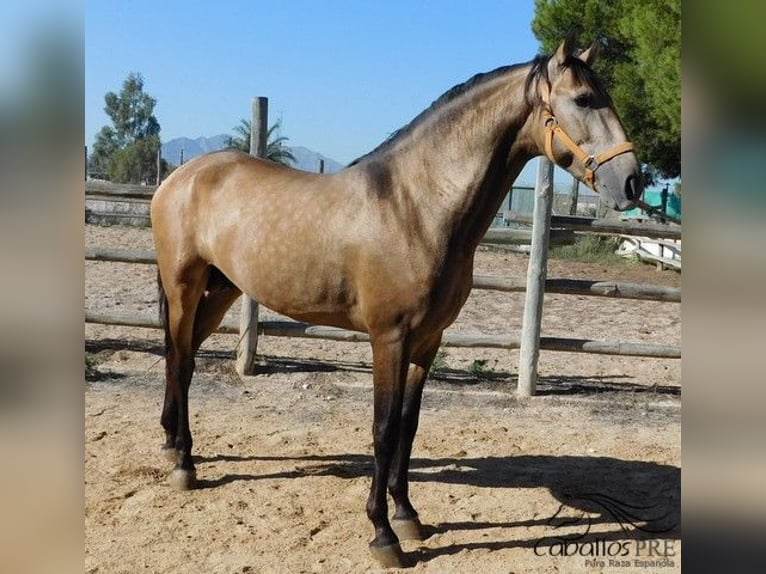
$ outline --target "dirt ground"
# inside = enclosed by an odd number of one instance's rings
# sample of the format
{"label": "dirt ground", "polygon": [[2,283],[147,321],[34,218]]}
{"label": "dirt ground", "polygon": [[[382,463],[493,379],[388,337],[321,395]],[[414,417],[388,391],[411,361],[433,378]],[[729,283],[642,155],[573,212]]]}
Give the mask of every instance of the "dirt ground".
{"label": "dirt ground", "polygon": [[[237,336],[215,335],[199,353],[189,404],[200,489],[176,493],[165,482],[170,466],[158,452],[164,436],[159,421],[164,386],[161,331],[86,324],[86,356],[95,368],[85,392],[86,573],[185,572],[236,573],[365,572],[377,570],[366,547],[373,533],[364,511],[371,471],[371,353],[367,344],[264,337],[259,342],[260,374],[240,379],[232,365]],[[549,352],[541,353],[539,395],[531,399],[515,398],[517,351],[449,348],[440,357],[439,368],[427,384],[411,472],[411,497],[431,535],[424,542],[403,542],[417,572],[680,572],[681,361]],[[680,345],[680,304],[546,294],[543,335]],[[156,315],[155,266],[86,261],[85,309]],[[474,290],[452,330],[500,334],[520,330],[524,295]],[[611,266],[551,261],[548,277],[607,279],[679,286],[680,275],[645,265]],[[153,248],[149,229],[86,226],[86,246]],[[527,258],[513,253],[483,250],[477,254],[476,273],[524,277]]]}

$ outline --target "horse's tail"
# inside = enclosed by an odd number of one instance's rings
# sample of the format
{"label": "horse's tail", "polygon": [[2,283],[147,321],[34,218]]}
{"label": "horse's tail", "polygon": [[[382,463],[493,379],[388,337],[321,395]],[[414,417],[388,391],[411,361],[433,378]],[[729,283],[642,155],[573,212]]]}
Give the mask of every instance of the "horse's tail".
{"label": "horse's tail", "polygon": [[159,320],[164,330],[165,350],[166,357],[171,347],[171,343],[168,313],[168,302],[167,295],[164,289],[159,271],[158,269],[157,274],[158,302],[159,302]]}

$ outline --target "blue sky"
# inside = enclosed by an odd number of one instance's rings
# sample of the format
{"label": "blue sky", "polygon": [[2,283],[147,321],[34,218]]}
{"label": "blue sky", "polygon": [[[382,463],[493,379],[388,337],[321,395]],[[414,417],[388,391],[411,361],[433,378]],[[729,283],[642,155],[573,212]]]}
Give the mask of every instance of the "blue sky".
{"label": "blue sky", "polygon": [[271,122],[279,117],[290,145],[303,145],[345,163],[371,150],[391,133],[408,122],[446,90],[479,72],[530,59],[538,52],[538,42],[530,30],[534,0],[473,0],[469,2],[395,0],[384,2],[293,0],[289,2],[158,2],[154,1],[104,2],[90,0],[85,3],[85,141],[90,145],[99,129],[109,122],[103,110],[105,92],[118,91],[129,72],[140,72],[144,77],[145,91],[157,99],[156,116],[161,125],[163,140],[230,133],[241,117],[248,117],[251,97],[268,96]]}

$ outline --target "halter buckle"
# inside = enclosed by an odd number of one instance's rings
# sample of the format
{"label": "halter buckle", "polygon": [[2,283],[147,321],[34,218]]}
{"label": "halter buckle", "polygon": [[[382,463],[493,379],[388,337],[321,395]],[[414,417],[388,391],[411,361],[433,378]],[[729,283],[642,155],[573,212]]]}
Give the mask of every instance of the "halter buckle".
{"label": "halter buckle", "polygon": [[590,155],[585,159],[584,164],[584,166],[589,169],[592,169],[594,172],[599,166],[599,164],[594,155]]}

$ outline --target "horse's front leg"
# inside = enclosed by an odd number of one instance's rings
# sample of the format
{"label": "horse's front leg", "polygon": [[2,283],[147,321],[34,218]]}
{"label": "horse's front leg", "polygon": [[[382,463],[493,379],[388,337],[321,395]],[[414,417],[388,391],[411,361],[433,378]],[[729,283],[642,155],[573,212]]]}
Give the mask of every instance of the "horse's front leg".
{"label": "horse's front leg", "polygon": [[383,567],[404,567],[406,561],[397,537],[392,528],[387,515],[386,491],[392,460],[396,451],[400,433],[400,427],[404,381],[406,376],[407,361],[403,334],[396,333],[372,337],[373,364],[374,404],[373,439],[374,443],[374,470],[370,492],[366,507],[367,514],[375,529],[375,537],[370,544],[371,553]]}
{"label": "horse's front leg", "polygon": [[423,351],[413,356],[406,382],[404,393],[399,443],[393,462],[389,477],[388,488],[395,504],[395,511],[391,526],[401,540],[423,540],[426,535],[418,518],[418,514],[410,502],[408,487],[408,474],[413,442],[418,426],[423,388],[433,361],[441,343],[441,332]]}

